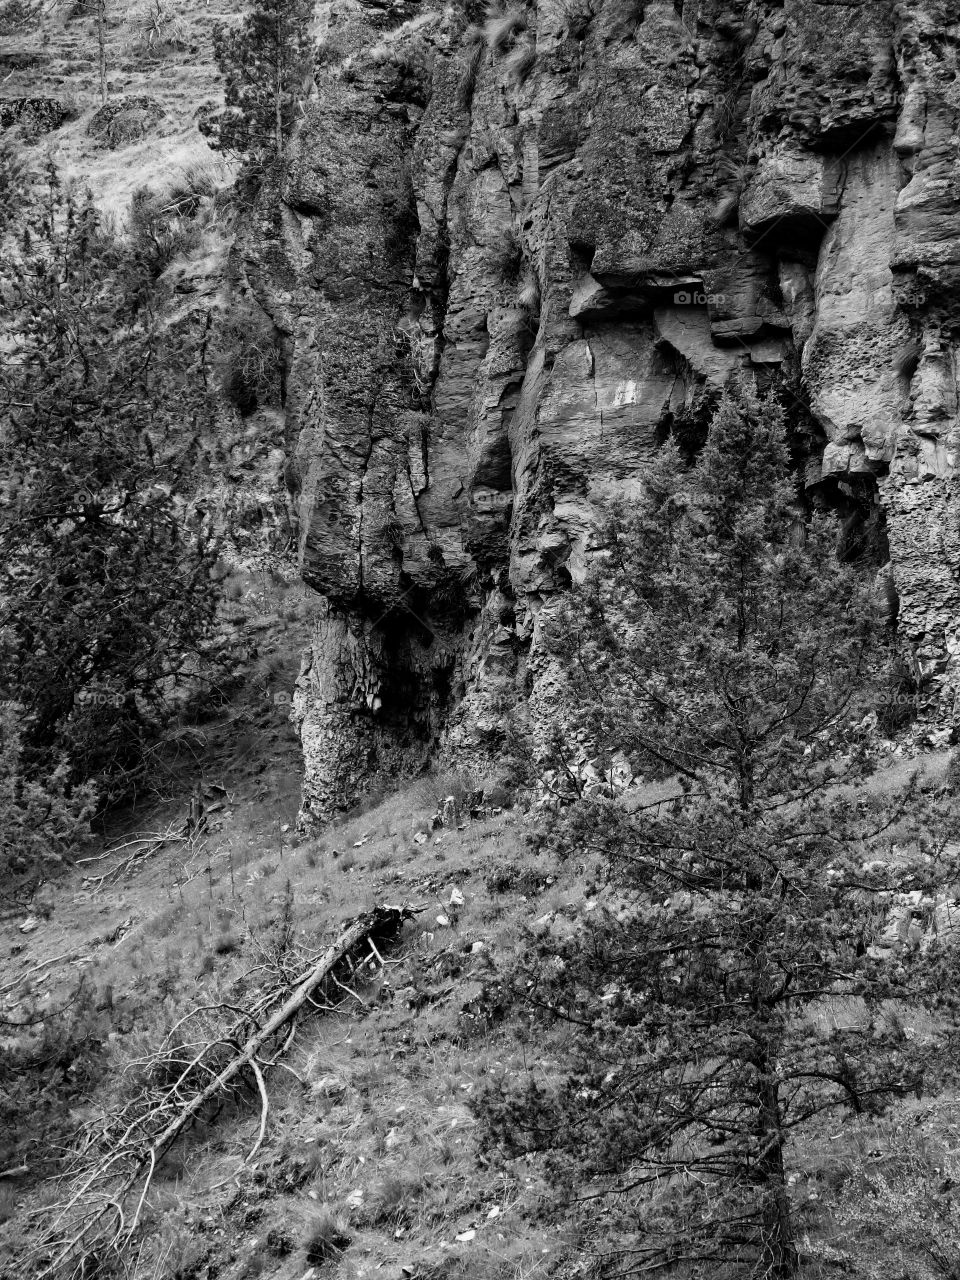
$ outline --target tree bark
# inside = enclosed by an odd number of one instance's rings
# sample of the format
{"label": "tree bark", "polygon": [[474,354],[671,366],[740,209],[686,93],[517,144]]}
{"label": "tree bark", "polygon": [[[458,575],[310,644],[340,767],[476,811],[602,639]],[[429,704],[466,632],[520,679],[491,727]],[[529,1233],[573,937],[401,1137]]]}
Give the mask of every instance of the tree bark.
{"label": "tree bark", "polygon": [[764,1195],[761,1254],[762,1274],[777,1280],[788,1280],[799,1272],[799,1258],[794,1238],[789,1197],[787,1192],[783,1150],[783,1136],[778,1088],[771,1063],[766,1062],[757,1087],[759,1143],[761,1152],[757,1167],[758,1181]]}
{"label": "tree bark", "polygon": [[281,4],[278,2],[277,13],[276,38],[276,73],[275,96],[275,124],[277,157],[282,156],[283,142],[283,130],[282,107],[284,53],[284,30]]}
{"label": "tree bark", "polygon": [[106,15],[105,0],[96,0],[96,14],[99,68],[100,95],[102,106],[107,103],[107,78],[105,32]]}

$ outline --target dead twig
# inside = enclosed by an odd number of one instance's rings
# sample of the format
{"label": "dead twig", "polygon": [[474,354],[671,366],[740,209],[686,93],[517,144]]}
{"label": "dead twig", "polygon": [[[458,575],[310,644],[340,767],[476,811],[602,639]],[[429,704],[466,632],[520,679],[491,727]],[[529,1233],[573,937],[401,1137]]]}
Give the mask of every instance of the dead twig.
{"label": "dead twig", "polygon": [[74,952],[50,958],[44,961],[34,964],[30,968],[29,973],[23,974],[0,988],[0,996],[15,989],[25,982],[30,980],[39,971],[61,962],[65,963],[77,961],[88,962],[92,957],[81,952]]}

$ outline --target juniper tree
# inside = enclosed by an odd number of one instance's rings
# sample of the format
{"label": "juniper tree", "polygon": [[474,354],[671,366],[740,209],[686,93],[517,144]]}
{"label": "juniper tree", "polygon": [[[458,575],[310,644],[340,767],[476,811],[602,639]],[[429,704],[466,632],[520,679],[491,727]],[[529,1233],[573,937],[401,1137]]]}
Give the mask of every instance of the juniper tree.
{"label": "juniper tree", "polygon": [[304,79],[312,66],[313,44],[309,33],[314,11],[307,0],[254,0],[251,9],[236,28],[216,27],[214,33],[214,53],[225,82],[226,114],[220,129],[220,146],[249,160],[281,154],[294,122],[297,103]]}
{"label": "juniper tree", "polygon": [[45,202],[24,214],[17,243],[8,242],[0,272],[4,342],[0,362],[0,699],[17,709],[18,751],[28,777],[49,775],[68,760],[73,781],[96,778],[107,795],[140,766],[143,746],[164,715],[165,697],[185,661],[192,661],[212,619],[215,597],[210,575],[213,543],[189,497],[196,480],[196,455],[190,446],[208,410],[190,341],[163,327],[143,305],[131,316],[126,250],[102,230],[95,208],[62,191],[51,173]]}
{"label": "juniper tree", "polygon": [[[872,770],[858,705],[883,639],[870,590],[835,555],[836,531],[824,515],[801,520],[781,412],[745,391],[723,399],[695,465],[686,470],[675,447],[665,445],[637,504],[613,518],[594,571],[561,608],[545,639],[568,678],[573,710],[558,745],[561,753],[586,740],[671,786],[665,800],[644,804],[625,796],[582,796],[558,816],[547,840],[561,856],[600,856],[615,888],[614,902],[586,917],[573,935],[551,932],[530,944],[513,977],[533,1019],[568,1028],[551,1063],[542,1041],[537,1077],[491,1089],[480,1105],[488,1140],[513,1153],[544,1152],[552,1176],[588,1197],[617,1192],[631,1222],[616,1269],[703,1277],[796,1275],[799,1265],[797,1208],[791,1201],[789,1170],[793,1135],[814,1134],[828,1116],[869,1113],[930,1082],[954,1015],[955,954],[949,938],[930,939],[910,952],[888,952],[877,939],[905,893],[932,904],[958,872],[942,831],[924,828],[919,787],[879,797],[865,790]],[[906,1039],[890,1010],[898,998],[933,1008],[942,1033],[921,1044]]]}

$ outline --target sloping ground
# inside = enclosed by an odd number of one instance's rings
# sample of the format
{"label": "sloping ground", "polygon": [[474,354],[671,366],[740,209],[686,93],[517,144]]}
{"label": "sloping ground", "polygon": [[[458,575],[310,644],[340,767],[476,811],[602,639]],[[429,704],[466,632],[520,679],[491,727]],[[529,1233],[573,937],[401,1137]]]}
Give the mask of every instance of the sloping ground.
{"label": "sloping ground", "polygon": [[[242,1163],[256,1136],[260,1113],[254,1097],[226,1109],[172,1150],[155,1181],[135,1280],[306,1280],[359,1278],[510,1277],[587,1274],[597,1251],[630,1239],[631,1203],[559,1202],[531,1161],[499,1167],[480,1149],[471,1102],[506,1072],[544,1079],[570,1030],[533,1034],[521,1012],[507,1013],[499,1003],[497,969],[548,928],[572,929],[611,894],[600,869],[583,860],[552,865],[528,844],[536,819],[515,809],[433,829],[429,819],[458,778],[427,779],[301,844],[292,834],[297,779],[292,731],[274,722],[271,707],[208,727],[210,749],[226,796],[208,787],[208,831],[188,846],[176,841],[102,886],[84,884],[76,872],[52,890],[53,915],[29,936],[6,924],[2,945],[25,947],[10,971],[20,992],[51,950],[83,944],[86,987],[94,994],[88,1034],[103,1046],[98,1075],[74,1089],[69,1116],[51,1141],[70,1142],[122,1091],[121,1066],[155,1048],[165,1031],[192,1006],[221,998],[249,1007],[264,980],[264,959],[289,913],[294,943],[317,951],[349,919],[379,903],[405,904],[421,909],[376,972],[345,987],[336,1010],[303,1023],[283,1067],[272,1071],[266,1140],[249,1166]],[[953,1095],[906,1103],[888,1119],[838,1123],[836,1140],[797,1145],[793,1185],[812,1275],[830,1275],[835,1262],[862,1276],[930,1275],[912,1256],[909,1223],[923,1219],[925,1199],[956,1173],[960,1110]],[[23,1216],[56,1192],[31,1183],[30,1176],[5,1180],[7,1224],[0,1230],[0,1276],[20,1278]],[[46,983],[61,1001],[71,991],[72,967],[50,965]],[[38,1168],[47,1155],[37,1136],[6,1158]],[[866,1172],[880,1173],[891,1192],[888,1206],[864,1192]],[[184,792],[150,817],[155,825],[186,810]],[[885,1219],[908,1224],[897,1244],[884,1243]],[[117,917],[127,929],[110,938]]]}
{"label": "sloping ground", "polygon": [[211,35],[214,24],[236,12],[221,0],[200,6],[162,0],[158,37],[151,17],[156,6],[145,0],[107,0],[106,52],[108,103],[116,106],[121,99],[147,98],[155,102],[158,118],[142,137],[111,148],[106,139],[89,134],[90,123],[101,105],[97,32],[92,6],[65,4],[43,6],[38,23],[5,33],[0,58],[0,106],[24,99],[51,98],[67,109],[68,121],[50,132],[18,127],[18,135],[36,167],[51,156],[64,177],[74,177],[92,191],[102,209],[124,223],[133,191],[140,185],[160,185],[194,164],[209,166],[216,172],[226,171],[223,161],[211,151],[197,126],[197,112],[204,104],[219,105],[223,96],[213,56]]}
{"label": "sloping ground", "polygon": [[339,1014],[316,1021],[290,1062],[300,1079],[275,1079],[270,1141],[255,1165],[203,1210],[204,1186],[229,1177],[256,1130],[254,1113],[201,1162],[188,1161],[193,1211],[187,1223],[175,1205],[157,1226],[180,1254],[177,1264],[184,1274],[298,1279],[321,1268],[343,1275],[536,1274],[558,1258],[560,1223],[528,1220],[540,1189],[533,1183],[478,1164],[470,1101],[504,1062],[503,1045],[496,1036],[478,1034],[474,1009],[494,951],[507,945],[527,905],[504,871],[517,860],[517,822],[509,816],[433,837],[421,847],[412,842],[416,797],[398,797],[338,831],[325,852],[298,854],[297,913],[304,936],[314,941],[336,921],[378,901],[409,901],[427,907],[375,983],[355,988]]}
{"label": "sloping ground", "polygon": [[[293,847],[288,827],[297,803],[291,757],[270,759],[261,743],[247,783],[248,799],[210,816],[220,828],[195,845],[189,862],[178,843],[102,888],[70,880],[56,887],[54,915],[25,940],[7,927],[6,945],[22,946],[20,981],[36,973],[51,949],[76,947],[85,932],[84,974],[100,1014],[96,1033],[105,1039],[104,1079],[70,1117],[79,1127],[111,1099],[119,1065],[145,1051],[190,1004],[245,989],[291,892],[296,940],[314,947],[336,932],[340,922],[379,902],[404,902],[423,908],[375,980],[352,988],[337,1013],[313,1020],[298,1035],[287,1073],[274,1071],[267,1142],[254,1165],[233,1176],[257,1129],[257,1108],[193,1135],[168,1159],[148,1229],[142,1276],[302,1277],[312,1258],[338,1261],[343,1274],[424,1274],[480,1266],[494,1274],[539,1272],[557,1251],[557,1228],[527,1223],[519,1208],[540,1193],[533,1184],[477,1166],[469,1101],[503,1062],[502,1045],[489,1035],[481,998],[493,954],[511,948],[525,916],[582,899],[582,890],[558,890],[532,857],[521,855],[522,823],[510,813],[427,834],[436,796],[426,783],[331,831],[327,839]],[[49,966],[47,982],[61,998],[70,986],[66,967]],[[35,1193],[26,1190],[21,1204],[10,1194],[7,1213],[32,1206]],[[32,1164],[30,1144],[8,1158]],[[18,1226],[10,1220],[7,1239],[16,1246]],[[127,929],[113,940],[116,916]],[[4,1275],[19,1274],[10,1256]]]}

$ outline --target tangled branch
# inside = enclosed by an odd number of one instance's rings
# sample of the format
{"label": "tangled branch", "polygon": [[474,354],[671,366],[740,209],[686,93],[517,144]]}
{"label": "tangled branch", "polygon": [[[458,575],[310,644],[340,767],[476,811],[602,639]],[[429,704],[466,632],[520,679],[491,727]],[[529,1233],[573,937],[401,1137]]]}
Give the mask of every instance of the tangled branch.
{"label": "tangled branch", "polygon": [[344,925],[336,941],[291,980],[281,969],[274,969],[275,983],[246,1010],[224,1003],[198,1006],[174,1024],[157,1050],[129,1066],[142,1072],[145,1083],[136,1096],[86,1138],[63,1177],[64,1196],[37,1213],[47,1220],[30,1257],[37,1280],[79,1280],[110,1260],[122,1263],[140,1226],[156,1170],[166,1152],[212,1104],[219,1105],[245,1085],[253,1084],[261,1107],[257,1135],[238,1172],[252,1160],[265,1138],[270,1105],[265,1076],[292,1044],[298,1017],[304,1010],[329,1008],[324,991],[343,985],[339,976],[383,966],[379,947],[395,936],[405,921],[416,914],[416,908],[381,905]]}

